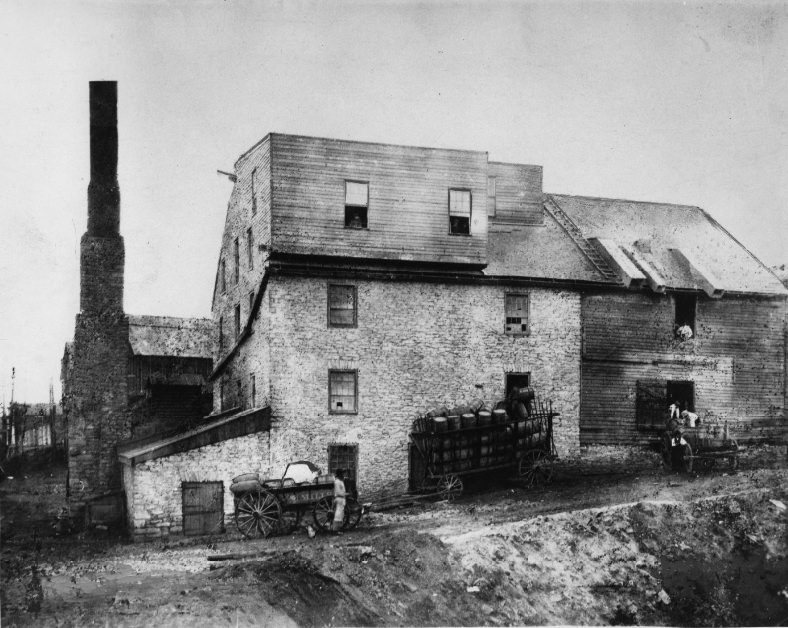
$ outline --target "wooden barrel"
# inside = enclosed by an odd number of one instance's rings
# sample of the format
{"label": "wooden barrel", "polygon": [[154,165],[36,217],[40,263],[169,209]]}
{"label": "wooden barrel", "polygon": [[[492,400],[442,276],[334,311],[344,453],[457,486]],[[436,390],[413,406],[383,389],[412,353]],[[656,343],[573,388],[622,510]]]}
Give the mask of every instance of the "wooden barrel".
{"label": "wooden barrel", "polygon": [[462,415],[461,420],[462,428],[475,427],[477,423],[477,419],[475,415],[471,413],[467,413]]}
{"label": "wooden barrel", "polygon": [[441,433],[448,431],[447,419],[443,416],[433,417],[433,424],[436,432]]}
{"label": "wooden barrel", "polygon": [[492,411],[493,422],[500,424],[506,422],[507,418],[506,409],[496,409]]}
{"label": "wooden barrel", "polygon": [[490,412],[485,410],[481,410],[478,414],[478,426],[486,426],[491,424],[492,420],[492,416]]}
{"label": "wooden barrel", "polygon": [[461,419],[460,415],[452,414],[447,417],[448,425],[448,430],[458,430],[461,426]]}
{"label": "wooden barrel", "polygon": [[482,409],[484,405],[483,401],[477,398],[472,400],[467,404],[472,408],[473,412],[477,412]]}

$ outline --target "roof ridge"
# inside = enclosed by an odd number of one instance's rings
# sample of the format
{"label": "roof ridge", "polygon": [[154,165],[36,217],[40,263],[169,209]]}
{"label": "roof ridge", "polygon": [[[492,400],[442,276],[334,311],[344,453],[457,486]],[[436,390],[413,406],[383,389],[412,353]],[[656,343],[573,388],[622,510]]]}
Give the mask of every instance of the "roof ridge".
{"label": "roof ridge", "polygon": [[657,201],[650,201],[621,198],[607,197],[602,197],[582,195],[545,192],[545,195],[551,197],[555,196],[602,201],[614,201],[648,205],[655,205],[675,207],[690,209],[695,209],[705,213],[703,209],[699,206],[695,205],[682,204]]}

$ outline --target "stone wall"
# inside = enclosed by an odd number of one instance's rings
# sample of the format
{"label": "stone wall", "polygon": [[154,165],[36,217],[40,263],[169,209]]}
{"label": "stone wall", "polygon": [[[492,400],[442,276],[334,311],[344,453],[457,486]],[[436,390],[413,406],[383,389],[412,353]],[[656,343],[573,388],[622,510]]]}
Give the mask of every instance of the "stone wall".
{"label": "stone wall", "polygon": [[184,452],[135,464],[124,464],[123,469],[123,479],[126,496],[126,507],[129,530],[136,539],[183,533],[182,500],[182,481],[223,481],[225,524],[231,526],[234,509],[233,496],[229,489],[232,478],[244,473],[259,473],[269,478],[273,473],[268,465],[269,455],[269,432],[259,432]]}
{"label": "stone wall", "polygon": [[[408,478],[408,435],[414,415],[439,405],[453,406],[477,397],[490,404],[504,395],[507,372],[530,372],[532,385],[542,399],[551,399],[562,418],[556,422],[555,440],[560,457],[575,457],[579,452],[580,348],[580,296],[573,292],[540,288],[512,290],[530,293],[530,335],[515,337],[504,334],[504,286],[459,285],[365,280],[335,282],[358,286],[358,325],[354,328],[327,328],[327,279],[275,277],[269,283],[271,409],[273,422],[271,448],[273,469],[281,469],[290,459],[307,458],[326,469],[327,449],[330,443],[358,444],[359,489],[363,492],[391,489],[405,490]],[[334,415],[328,411],[328,370],[345,369],[358,371],[358,413]],[[254,368],[256,357],[247,353],[246,368]]]}

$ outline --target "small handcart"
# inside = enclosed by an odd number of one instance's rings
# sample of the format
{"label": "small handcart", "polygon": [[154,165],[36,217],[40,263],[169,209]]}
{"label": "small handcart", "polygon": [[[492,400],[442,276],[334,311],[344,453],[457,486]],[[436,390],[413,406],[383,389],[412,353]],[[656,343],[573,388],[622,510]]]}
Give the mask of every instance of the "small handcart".
{"label": "small handcart", "polygon": [[[497,470],[516,469],[519,476],[529,487],[544,484],[552,479],[557,453],[553,438],[553,418],[561,415],[553,411],[552,402],[543,403],[536,399],[531,389],[522,389],[493,412],[482,409],[456,417],[448,416],[418,417],[414,422],[409,438],[423,462],[423,478],[417,478],[418,490],[436,492],[451,502],[463,492],[463,476]],[[525,409],[518,412],[514,405],[518,400]]]}
{"label": "small handcart", "polygon": [[[329,531],[334,515],[334,478],[332,474],[322,475],[319,468],[311,462],[302,460],[288,464],[281,478],[261,479],[257,473],[243,474],[234,478],[230,488],[235,501],[234,515],[237,528],[246,538],[266,537],[275,532],[288,533],[299,525],[303,515],[311,511],[316,528]],[[352,482],[348,480],[346,484],[347,495],[343,529],[354,528],[362,518],[363,510]]]}
{"label": "small handcart", "polygon": [[683,427],[666,430],[660,438],[660,443],[664,468],[669,470],[686,472],[699,471],[708,471],[714,468],[718,463],[725,464],[728,470],[735,471],[739,465],[739,447],[737,441],[729,436],[727,428],[722,429],[710,430],[708,426],[699,425],[695,427]]}

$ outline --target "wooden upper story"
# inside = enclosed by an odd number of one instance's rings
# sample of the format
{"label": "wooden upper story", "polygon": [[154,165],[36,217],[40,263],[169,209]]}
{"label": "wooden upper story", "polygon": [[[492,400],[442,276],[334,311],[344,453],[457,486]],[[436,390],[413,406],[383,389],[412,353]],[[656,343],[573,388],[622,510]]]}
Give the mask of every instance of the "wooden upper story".
{"label": "wooden upper story", "polygon": [[425,262],[481,268],[487,265],[488,212],[508,220],[520,218],[526,224],[539,224],[541,209],[541,167],[488,163],[487,152],[403,146],[275,134],[270,134],[239,158],[236,164],[236,184],[230,209],[245,215],[259,236],[257,244],[273,255],[300,255]]}

